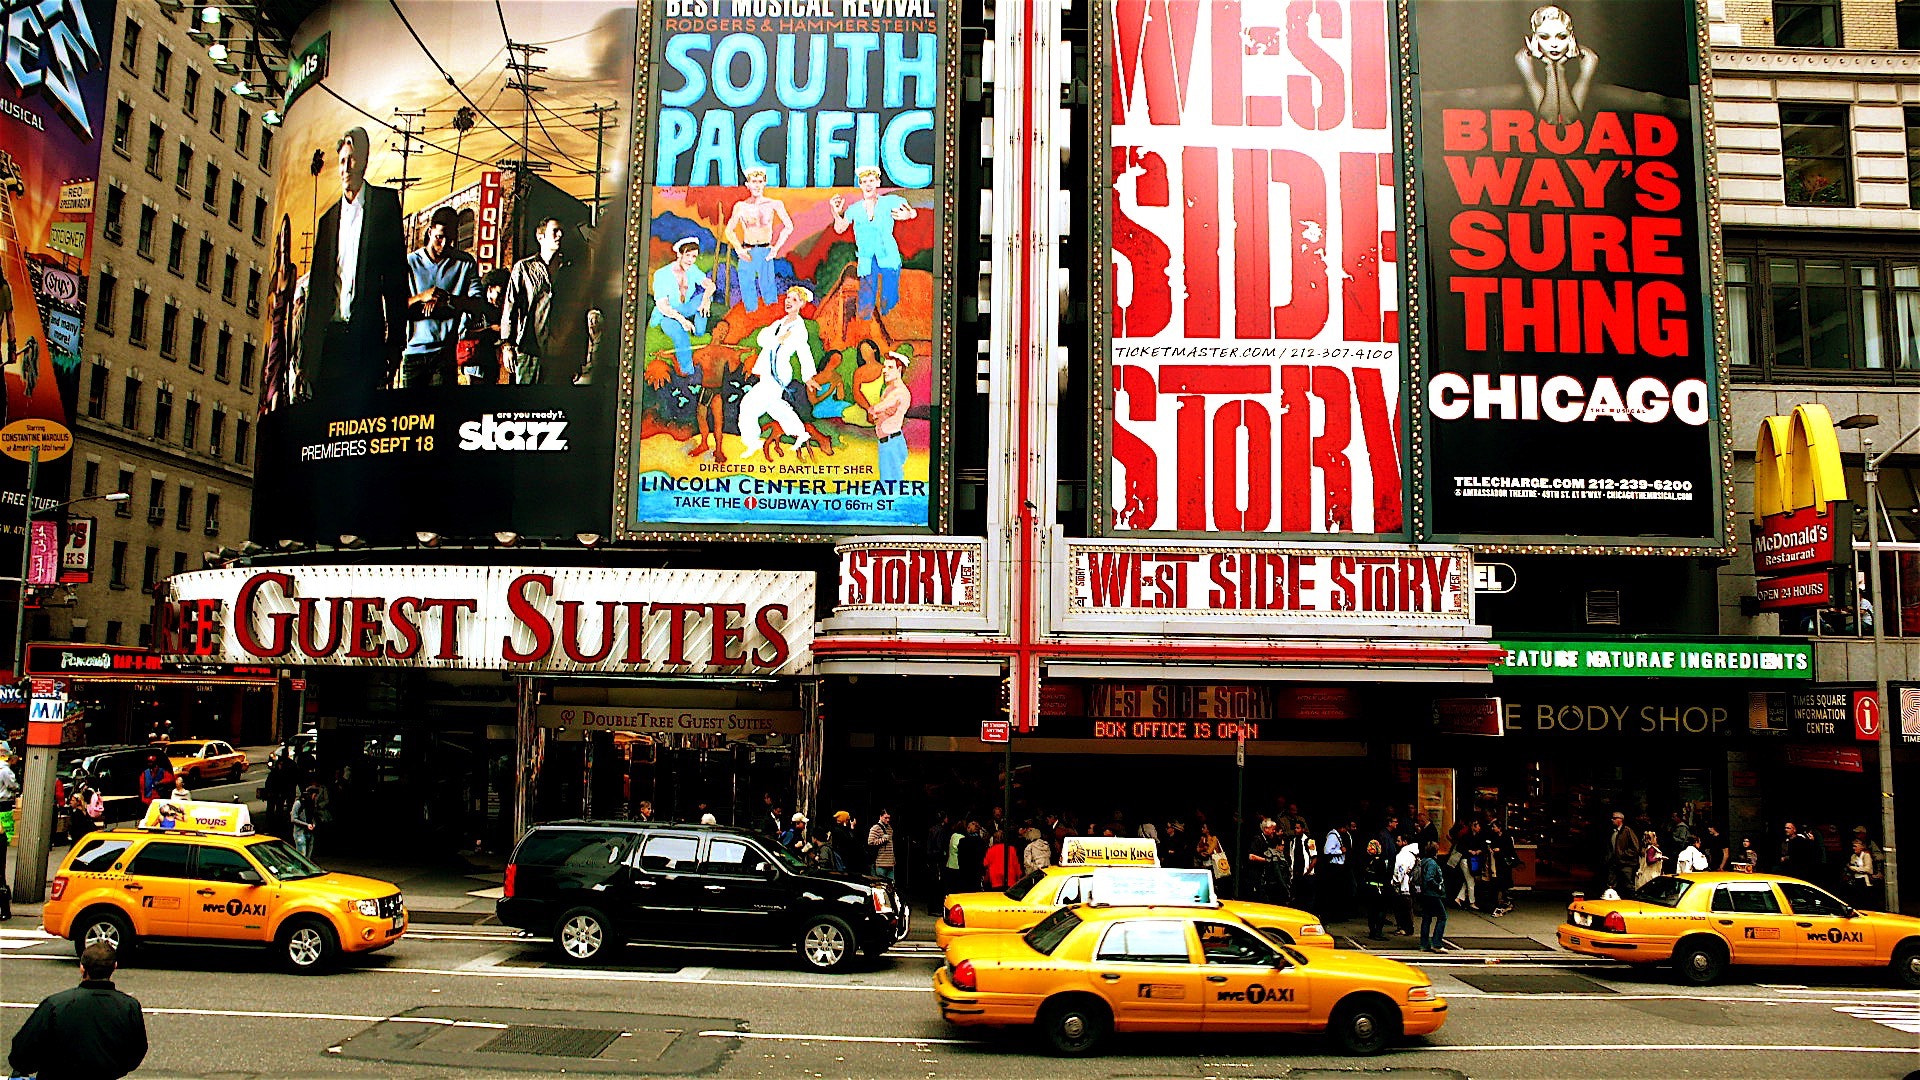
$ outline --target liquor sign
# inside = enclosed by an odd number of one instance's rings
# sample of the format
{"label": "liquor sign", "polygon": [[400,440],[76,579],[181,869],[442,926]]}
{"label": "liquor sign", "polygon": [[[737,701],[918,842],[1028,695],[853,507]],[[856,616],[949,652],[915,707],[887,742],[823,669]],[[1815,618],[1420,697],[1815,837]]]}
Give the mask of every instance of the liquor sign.
{"label": "liquor sign", "polygon": [[1496,697],[1452,698],[1435,699],[1433,703],[1433,721],[1436,732],[1441,734],[1479,736],[1502,736],[1506,730],[1501,698]]}
{"label": "liquor sign", "polygon": [[1602,645],[1589,642],[1503,641],[1495,643],[1508,651],[1505,661],[1490,668],[1495,676],[1574,676],[1811,679],[1812,675],[1812,647],[1808,644],[1751,642],[1655,642],[1613,641]]}
{"label": "liquor sign", "polygon": [[1110,211],[1100,216],[1112,272],[1091,275],[1106,355],[1102,421],[1094,425],[1105,479],[1095,482],[1096,520],[1104,531],[1203,534],[1381,534],[1403,529],[1402,354],[1398,332],[1395,137],[1390,123],[1388,4],[1381,0],[1163,2],[1159,0],[1115,0],[1095,6],[1095,191],[1110,191]]}
{"label": "liquor sign", "polygon": [[1471,619],[1468,552],[1458,548],[1380,546],[1361,548],[1200,545],[1153,545],[1093,541],[1068,545],[1068,603],[1072,614],[1168,615],[1183,614],[1246,617],[1281,620],[1370,621],[1465,623]]}
{"label": "liquor sign", "polygon": [[1836,433],[1825,405],[1805,404],[1795,407],[1789,415],[1764,417],[1758,436],[1755,465],[1753,552],[1759,608],[1765,610],[1849,605],[1852,592],[1852,512]]}
{"label": "liquor sign", "polygon": [[154,651],[167,659],[356,667],[386,666],[586,674],[653,674],[778,675],[803,673],[811,664],[815,577],[808,572],[491,566],[372,566],[297,566],[274,570],[224,569],[174,575],[160,588],[153,619]]}
{"label": "liquor sign", "polygon": [[1843,572],[1831,568],[1759,579],[1755,585],[1759,611],[1774,611],[1804,607],[1826,607],[1844,604],[1849,591]]}
{"label": "liquor sign", "polygon": [[851,609],[886,609],[945,610],[968,613],[981,611],[983,599],[981,576],[982,546],[976,542],[909,541],[844,543],[837,546],[840,559],[839,612]]}
{"label": "liquor sign", "polygon": [[485,170],[480,175],[479,203],[476,215],[476,231],[474,253],[476,261],[483,271],[501,266],[502,254],[504,188],[500,170]]}
{"label": "liquor sign", "polygon": [[1407,7],[1417,52],[1417,86],[1407,99],[1419,124],[1417,330],[1423,341],[1414,408],[1424,437],[1429,536],[1562,550],[1724,547],[1729,520],[1722,473],[1724,360],[1717,355],[1709,303],[1718,262],[1706,220],[1713,193],[1695,157],[1704,144],[1694,0],[1622,0],[1555,7],[1532,0],[1413,0]]}

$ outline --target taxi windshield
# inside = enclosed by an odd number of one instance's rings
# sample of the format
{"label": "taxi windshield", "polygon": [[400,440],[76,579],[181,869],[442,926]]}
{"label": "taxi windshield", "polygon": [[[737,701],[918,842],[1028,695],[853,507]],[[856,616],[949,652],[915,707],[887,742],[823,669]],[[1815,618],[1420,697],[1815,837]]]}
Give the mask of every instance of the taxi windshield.
{"label": "taxi windshield", "polygon": [[1655,878],[1646,885],[1636,890],[1634,894],[1635,899],[1662,907],[1672,908],[1677,906],[1681,898],[1694,886],[1694,882],[1683,878],[1662,876]]}
{"label": "taxi windshield", "polygon": [[320,876],[327,873],[284,841],[270,838],[248,846],[247,851],[275,878],[281,881],[296,880]]}
{"label": "taxi windshield", "polygon": [[1070,908],[1060,908],[1025,933],[1023,938],[1031,948],[1044,955],[1050,955],[1083,920]]}
{"label": "taxi windshield", "polygon": [[174,741],[169,743],[165,749],[169,756],[178,757],[197,756],[206,744],[200,741]]}
{"label": "taxi windshield", "polygon": [[1015,882],[1004,890],[1006,896],[1011,899],[1017,901],[1023,900],[1046,875],[1044,870],[1037,870],[1026,875]]}

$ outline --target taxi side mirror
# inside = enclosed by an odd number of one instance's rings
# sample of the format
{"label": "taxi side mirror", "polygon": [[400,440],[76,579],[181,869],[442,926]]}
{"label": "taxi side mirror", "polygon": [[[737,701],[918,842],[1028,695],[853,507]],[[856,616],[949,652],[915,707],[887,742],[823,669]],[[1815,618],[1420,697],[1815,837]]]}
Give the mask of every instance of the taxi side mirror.
{"label": "taxi side mirror", "polygon": [[235,875],[235,880],[240,883],[250,885],[258,885],[263,883],[263,878],[257,871],[250,869],[240,869]]}

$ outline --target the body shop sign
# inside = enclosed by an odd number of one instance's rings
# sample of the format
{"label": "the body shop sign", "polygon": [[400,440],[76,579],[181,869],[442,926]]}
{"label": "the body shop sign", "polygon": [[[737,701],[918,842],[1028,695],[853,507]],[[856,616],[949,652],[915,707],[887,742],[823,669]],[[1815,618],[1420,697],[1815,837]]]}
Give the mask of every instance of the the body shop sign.
{"label": "the body shop sign", "polygon": [[814,615],[814,575],[805,572],[514,567],[302,566],[270,569],[226,569],[176,575],[161,589],[153,619],[155,651],[172,660],[335,666],[402,666],[586,674],[652,673],[790,675],[809,667]]}

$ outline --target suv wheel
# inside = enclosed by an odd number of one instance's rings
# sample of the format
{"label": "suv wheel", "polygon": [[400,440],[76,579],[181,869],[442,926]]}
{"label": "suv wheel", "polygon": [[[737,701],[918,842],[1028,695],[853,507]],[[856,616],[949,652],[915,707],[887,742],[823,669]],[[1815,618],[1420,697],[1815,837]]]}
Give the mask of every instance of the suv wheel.
{"label": "suv wheel", "polygon": [[798,944],[799,955],[806,966],[817,971],[838,971],[846,969],[858,952],[857,942],[851,926],[836,917],[823,915],[811,919],[802,931]]}
{"label": "suv wheel", "polygon": [[553,944],[563,960],[573,963],[595,963],[603,961],[616,951],[619,943],[613,934],[605,916],[597,909],[581,907],[566,911],[557,922],[553,934]]}
{"label": "suv wheel", "polygon": [[276,942],[282,963],[293,973],[309,974],[327,970],[332,964],[338,952],[337,939],[330,925],[316,918],[293,919],[282,927]]}
{"label": "suv wheel", "polygon": [[71,935],[77,956],[90,945],[103,943],[113,947],[122,963],[134,951],[136,939],[128,920],[121,914],[110,909],[90,911],[73,925]]}

